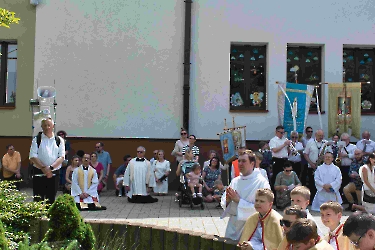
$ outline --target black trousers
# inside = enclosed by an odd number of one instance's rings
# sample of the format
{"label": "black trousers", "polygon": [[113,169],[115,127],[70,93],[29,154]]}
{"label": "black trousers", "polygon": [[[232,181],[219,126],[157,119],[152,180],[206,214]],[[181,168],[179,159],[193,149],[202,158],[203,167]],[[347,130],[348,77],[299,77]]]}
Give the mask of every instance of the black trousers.
{"label": "black trousers", "polygon": [[302,166],[301,162],[291,162],[293,167],[293,170],[297,175],[299,179],[302,177],[300,177],[302,170]]}
{"label": "black trousers", "polygon": [[342,183],[340,189],[340,194],[342,195],[343,199],[345,199],[344,201],[346,201],[346,199],[345,195],[343,195],[343,189],[348,183],[349,185],[350,179],[349,174],[350,166],[341,166],[340,168],[342,176]]}
{"label": "black trousers", "polygon": [[308,187],[310,190],[311,195],[310,198],[310,205],[312,202],[313,198],[314,198],[317,191],[315,184],[314,173],[314,169],[312,168],[308,168]]}
{"label": "black trousers", "polygon": [[55,176],[51,178],[47,178],[46,176],[34,176],[37,174],[43,174],[41,170],[34,167],[33,172],[33,195],[36,196],[40,196],[38,197],[34,197],[34,201],[41,201],[45,199],[48,199],[47,203],[52,204],[55,200],[56,195],[57,193],[59,182],[59,171],[54,171]]}
{"label": "black trousers", "polygon": [[308,164],[303,164],[302,162],[301,167],[301,172],[299,177],[301,182],[303,186],[306,186],[307,182],[308,170]]}
{"label": "black trousers", "polygon": [[19,182],[15,182],[14,185],[15,185],[17,190],[20,191],[20,181],[21,179],[16,178],[16,175],[15,174],[11,176],[12,177],[6,178],[4,176],[3,180],[6,181],[17,181]]}
{"label": "black trousers", "polygon": [[277,158],[273,157],[272,160],[273,164],[272,169],[272,176],[270,185],[271,185],[272,190],[274,190],[274,186],[277,174],[283,171],[284,166],[288,159],[286,158]]}

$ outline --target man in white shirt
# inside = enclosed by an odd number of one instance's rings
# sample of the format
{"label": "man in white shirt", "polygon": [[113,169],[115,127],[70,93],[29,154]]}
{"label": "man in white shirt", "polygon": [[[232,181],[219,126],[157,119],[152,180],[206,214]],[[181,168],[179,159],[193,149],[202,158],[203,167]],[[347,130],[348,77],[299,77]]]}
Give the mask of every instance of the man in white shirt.
{"label": "man in white shirt", "polygon": [[54,124],[52,118],[48,118],[43,120],[41,125],[43,132],[32,140],[29,157],[34,166],[33,171],[33,189],[34,201],[42,201],[46,198],[51,205],[55,200],[59,182],[59,171],[65,158],[65,141],[60,137],[56,138],[53,132]]}
{"label": "man in white shirt", "polygon": [[304,148],[302,143],[300,142],[298,142],[298,132],[294,131],[292,131],[291,136],[291,140],[292,140],[291,144],[292,144],[296,151],[295,152],[291,152],[290,151],[288,160],[292,163],[292,166],[294,171],[297,174],[298,178],[301,178],[301,173],[302,167],[301,160],[301,156],[303,153]]}
{"label": "man in white shirt", "polygon": [[254,171],[255,161],[254,155],[250,150],[246,150],[245,153],[239,156],[238,163],[241,175],[233,179],[223,195],[221,199],[221,205],[224,210],[224,212],[221,218],[228,216],[230,217],[226,228],[225,237],[233,240],[238,241],[240,237],[247,219],[250,216],[256,211],[254,207],[256,191],[260,188],[270,188],[268,180],[263,177],[260,171]]}
{"label": "man in white shirt", "polygon": [[312,197],[314,197],[316,193],[316,190],[314,178],[314,171],[316,170],[317,166],[317,162],[320,154],[323,149],[325,142],[324,140],[323,142],[324,134],[323,130],[317,130],[315,134],[315,139],[308,142],[303,153],[308,163],[308,178],[309,182],[308,187],[310,190]]}
{"label": "man in white shirt", "polygon": [[286,138],[283,137],[285,133],[284,128],[284,127],[280,125],[276,127],[275,136],[270,141],[269,145],[272,152],[273,159],[272,174],[273,172],[270,184],[273,188],[275,181],[275,180],[278,173],[283,171],[283,168],[285,164],[288,159],[289,152],[288,149],[291,142],[291,141]]}
{"label": "man in white shirt", "polygon": [[340,167],[342,175],[342,184],[340,190],[340,194],[343,194],[343,188],[350,182],[349,171],[352,162],[354,158],[356,147],[355,145],[350,143],[350,135],[347,133],[343,133],[341,136],[341,141],[345,142],[346,146],[338,149],[338,155],[341,159],[341,167]]}
{"label": "man in white shirt", "polygon": [[357,142],[356,147],[361,150],[362,150],[364,156],[368,156],[369,155],[375,151],[375,142],[370,139],[371,135],[369,131],[364,131],[362,134],[362,139]]}

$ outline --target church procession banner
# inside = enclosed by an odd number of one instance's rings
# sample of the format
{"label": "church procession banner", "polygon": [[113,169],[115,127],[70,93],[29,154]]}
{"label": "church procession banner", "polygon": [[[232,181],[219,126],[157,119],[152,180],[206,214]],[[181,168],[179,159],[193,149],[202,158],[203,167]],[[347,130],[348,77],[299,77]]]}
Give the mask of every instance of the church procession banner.
{"label": "church procession banner", "polygon": [[279,83],[278,100],[278,106],[279,124],[282,124],[285,130],[287,138],[294,129],[299,133],[304,133],[307,118],[310,106],[311,98],[313,94],[314,89],[314,85],[309,85],[298,83]]}
{"label": "church procession banner", "polygon": [[246,132],[245,127],[238,127],[231,129],[227,130],[220,134],[219,135],[225,164],[230,162],[235,159],[237,154],[237,150],[241,147],[246,147]]}
{"label": "church procession banner", "polygon": [[359,139],[361,138],[360,132],[361,122],[361,82],[355,83],[336,83],[328,84],[328,100],[329,104],[328,115],[328,136],[331,137],[336,133],[341,134],[345,132]]}

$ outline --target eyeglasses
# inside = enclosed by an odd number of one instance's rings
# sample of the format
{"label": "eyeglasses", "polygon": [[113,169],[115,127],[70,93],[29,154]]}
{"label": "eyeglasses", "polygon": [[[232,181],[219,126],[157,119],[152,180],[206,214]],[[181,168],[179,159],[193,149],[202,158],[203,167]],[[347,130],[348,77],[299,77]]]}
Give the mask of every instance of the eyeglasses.
{"label": "eyeglasses", "polygon": [[181,135],[186,135],[188,133],[181,133]]}
{"label": "eyeglasses", "polygon": [[144,153],[146,151],[137,151],[137,153]]}
{"label": "eyeglasses", "polygon": [[279,132],[281,134],[285,134],[285,132],[281,131],[276,131]]}
{"label": "eyeglasses", "polygon": [[280,226],[284,226],[289,228],[291,226],[292,222],[287,220],[281,219],[280,222]]}
{"label": "eyeglasses", "polygon": [[360,236],[358,240],[354,242],[355,241],[350,241],[355,247],[359,248],[359,244],[360,240],[364,237],[367,232],[365,233],[361,236]]}
{"label": "eyeglasses", "polygon": [[311,130],[305,132],[309,133],[313,133],[313,131]]}
{"label": "eyeglasses", "polygon": [[298,136],[293,136],[290,138],[298,138]]}

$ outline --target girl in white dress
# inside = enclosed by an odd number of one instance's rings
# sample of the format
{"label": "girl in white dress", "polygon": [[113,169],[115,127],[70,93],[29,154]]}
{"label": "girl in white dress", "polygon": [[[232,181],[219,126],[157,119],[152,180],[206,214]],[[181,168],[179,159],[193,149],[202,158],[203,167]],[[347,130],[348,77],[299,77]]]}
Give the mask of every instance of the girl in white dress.
{"label": "girl in white dress", "polygon": [[170,163],[169,161],[164,159],[164,151],[162,150],[158,150],[157,157],[153,164],[154,173],[155,177],[156,185],[154,188],[154,191],[155,195],[166,195],[168,192],[168,178],[167,178],[171,170],[170,167]]}

